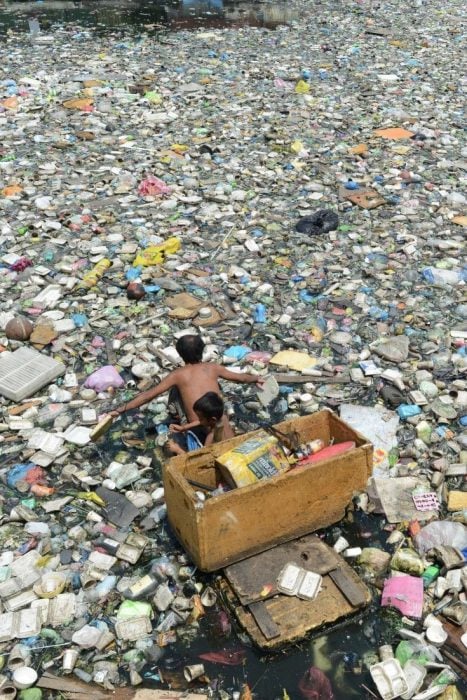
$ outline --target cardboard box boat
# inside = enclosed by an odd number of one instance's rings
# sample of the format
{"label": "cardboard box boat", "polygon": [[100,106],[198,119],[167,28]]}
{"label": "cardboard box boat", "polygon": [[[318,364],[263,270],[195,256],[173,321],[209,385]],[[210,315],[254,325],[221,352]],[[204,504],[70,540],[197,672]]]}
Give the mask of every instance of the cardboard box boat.
{"label": "cardboard box boat", "polygon": [[283,433],[297,432],[301,444],[319,438],[326,444],[353,441],[356,447],[339,456],[294,469],[280,475],[200,501],[196,495],[197,488],[189,484],[187,478],[215,489],[221,478],[215,458],[259,432],[254,431],[202,449],[172,458],[164,468],[164,486],[169,521],[175,534],[198,568],[204,571],[214,571],[285,542],[330,525],[341,519],[354,493],[364,489],[372,471],[373,447],[364,436],[354,430],[328,409],[317,413],[283,422],[273,426]]}

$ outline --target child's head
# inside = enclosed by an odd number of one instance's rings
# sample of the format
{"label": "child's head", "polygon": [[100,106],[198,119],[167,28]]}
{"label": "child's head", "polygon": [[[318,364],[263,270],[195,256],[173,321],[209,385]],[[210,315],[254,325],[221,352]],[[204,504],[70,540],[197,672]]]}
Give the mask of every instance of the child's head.
{"label": "child's head", "polygon": [[200,335],[189,334],[183,336],[177,340],[176,349],[178,353],[186,364],[195,364],[201,362],[205,345]]}
{"label": "child's head", "polygon": [[207,392],[194,403],[193,408],[200,422],[200,425],[206,427],[214,427],[217,422],[222,418],[224,411],[224,403],[221,397],[216,392]]}

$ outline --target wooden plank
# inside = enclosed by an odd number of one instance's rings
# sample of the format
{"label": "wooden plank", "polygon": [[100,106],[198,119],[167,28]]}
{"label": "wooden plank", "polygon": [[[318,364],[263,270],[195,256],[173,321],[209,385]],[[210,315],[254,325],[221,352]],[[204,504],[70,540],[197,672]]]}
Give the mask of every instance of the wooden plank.
{"label": "wooden plank", "polygon": [[[234,613],[243,629],[247,632],[254,643],[262,649],[273,650],[302,639],[308,634],[318,630],[323,631],[328,627],[356,613],[358,609],[349,602],[329,575],[324,575],[322,588],[314,602],[302,600],[292,596],[278,595],[273,598],[265,600],[263,604],[274,623],[278,626],[280,632],[279,636],[268,639],[257,622],[250,609],[239,604],[237,596],[227,580],[223,578],[219,580],[218,584],[227,603]],[[357,586],[361,587],[362,593],[366,605],[372,600],[369,590],[347,563],[343,561],[342,566],[349,569],[349,576],[353,578]]]}
{"label": "wooden plank", "polygon": [[360,607],[365,604],[365,595],[361,587],[356,584],[356,583],[343,568],[339,567],[329,573],[329,575],[333,581],[349,602],[356,607]]}
{"label": "wooden plank", "polygon": [[346,375],[324,375],[320,376],[279,373],[271,373],[271,376],[273,376],[279,384],[291,384],[318,383],[341,384],[350,383],[350,376]]}
{"label": "wooden plank", "polygon": [[105,700],[107,694],[101,690],[98,686],[86,683],[75,678],[58,677],[50,673],[46,672],[39,679],[37,683],[37,687],[60,691],[64,693],[69,693],[76,697],[80,697],[84,700],[89,698],[89,700]]}
{"label": "wooden plank", "polygon": [[278,625],[274,621],[268,611],[263,601],[258,601],[250,604],[248,607],[262,633],[267,640],[273,639],[281,635]]}
{"label": "wooden plank", "polygon": [[340,565],[341,558],[315,535],[311,535],[276,547],[227,567],[223,572],[231,584],[242,605],[248,605],[256,601],[270,598],[278,594],[276,581],[281,570],[287,563],[292,562],[308,570],[323,575]]}

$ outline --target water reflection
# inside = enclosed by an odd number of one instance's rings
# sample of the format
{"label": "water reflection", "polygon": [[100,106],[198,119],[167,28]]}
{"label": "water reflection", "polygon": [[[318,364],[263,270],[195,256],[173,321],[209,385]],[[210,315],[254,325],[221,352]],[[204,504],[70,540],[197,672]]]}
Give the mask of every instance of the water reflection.
{"label": "water reflection", "polygon": [[0,0],[0,33],[9,29],[28,30],[27,18],[36,17],[43,28],[47,29],[54,24],[76,24],[102,31],[119,29],[124,30],[155,30],[164,28],[175,31],[180,29],[238,27],[249,25],[273,29],[294,19],[294,13],[285,0],[264,3],[258,0],[251,2],[239,0],[171,0],[162,1],[138,0],[48,0],[33,2],[14,0]]}

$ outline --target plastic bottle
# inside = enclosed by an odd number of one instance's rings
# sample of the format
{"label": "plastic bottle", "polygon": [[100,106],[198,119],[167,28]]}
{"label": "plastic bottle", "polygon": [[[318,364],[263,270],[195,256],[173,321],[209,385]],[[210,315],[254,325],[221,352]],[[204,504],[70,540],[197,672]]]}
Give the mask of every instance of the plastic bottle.
{"label": "plastic bottle", "polygon": [[100,278],[104,275],[105,271],[112,266],[112,262],[108,259],[104,258],[97,263],[92,269],[84,275],[82,280],[78,287],[79,289],[86,288],[90,289],[95,286]]}
{"label": "plastic bottle", "polygon": [[440,567],[436,565],[431,565],[423,572],[422,577],[424,584],[424,588],[427,588],[432,582],[436,580],[440,573]]}
{"label": "plastic bottle", "polygon": [[458,268],[449,270],[447,269],[441,269],[434,267],[427,267],[422,270],[422,274],[424,278],[428,283],[443,286],[451,286],[456,285],[463,281],[467,281],[467,270]]}
{"label": "plastic bottle", "polygon": [[257,323],[265,323],[266,321],[266,308],[264,304],[259,303],[255,306],[254,317],[254,321]]}

